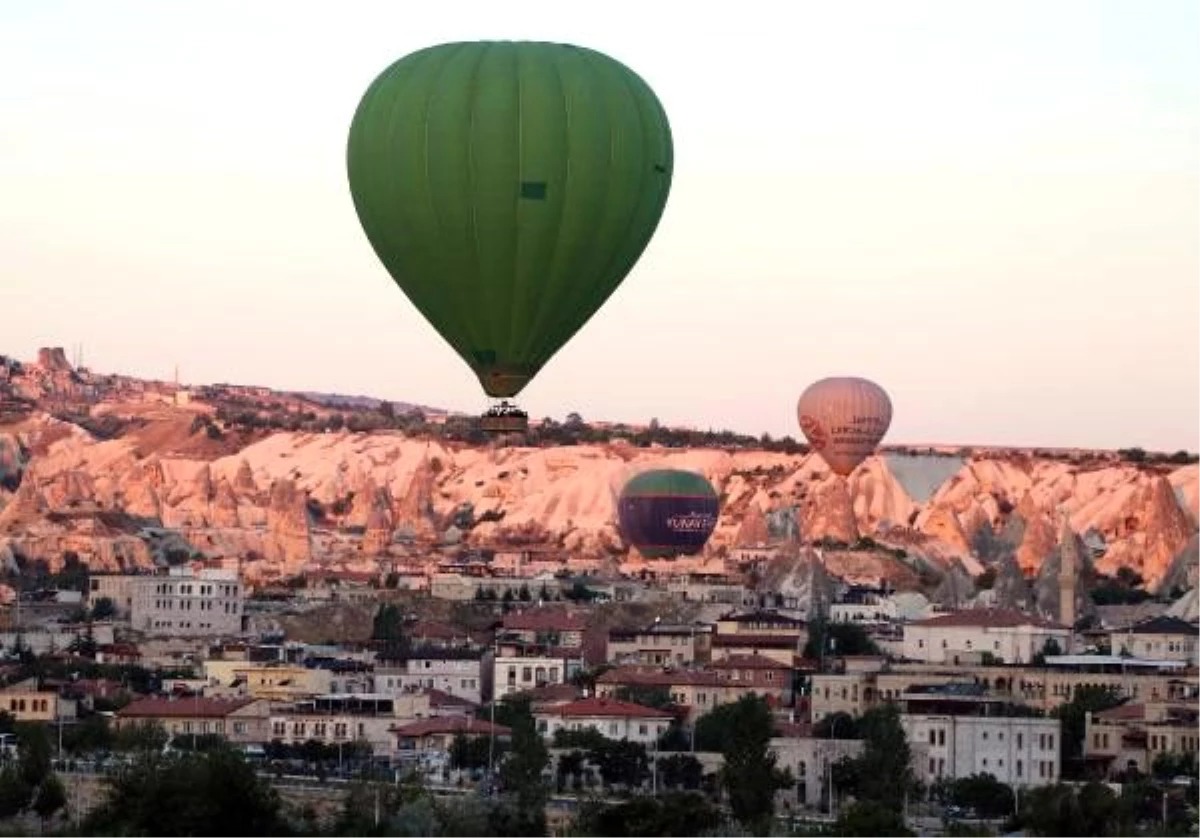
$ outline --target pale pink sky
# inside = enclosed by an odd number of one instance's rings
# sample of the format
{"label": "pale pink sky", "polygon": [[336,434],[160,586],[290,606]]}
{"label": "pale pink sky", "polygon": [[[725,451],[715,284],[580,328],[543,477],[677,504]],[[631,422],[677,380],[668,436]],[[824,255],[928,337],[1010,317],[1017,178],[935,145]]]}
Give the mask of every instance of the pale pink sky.
{"label": "pale pink sky", "polygon": [[390,2],[37,2],[0,8],[0,301],[0,352],[28,358],[42,345],[84,344],[86,362],[98,369],[168,378],[177,362],[187,382],[228,381],[372,395],[478,412],[487,405],[476,379],[391,283],[362,234],[345,185],[344,154],[348,122],[366,85],[394,58],[432,43],[477,38],[557,39],[597,48],[629,64],[655,88],[671,119],[677,154],[674,186],[659,231],[625,285],[521,395],[530,414],[677,423],[796,435],[794,400],[812,379],[838,374],[867,375],[890,390],[897,412],[888,440],[1200,449],[1200,12],[1193,2],[746,2],[712,14],[681,14],[676,3],[608,2],[584,17],[576,4],[542,2],[405,4]]}

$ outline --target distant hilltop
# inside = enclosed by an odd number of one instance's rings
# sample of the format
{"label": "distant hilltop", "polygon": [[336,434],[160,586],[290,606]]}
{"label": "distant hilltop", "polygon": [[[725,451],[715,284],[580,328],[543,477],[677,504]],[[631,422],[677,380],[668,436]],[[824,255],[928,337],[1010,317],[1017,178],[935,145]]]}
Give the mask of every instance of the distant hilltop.
{"label": "distant hilltop", "polygon": [[692,468],[710,479],[721,495],[720,522],[705,554],[694,559],[698,574],[764,585],[746,562],[800,561],[817,549],[822,570],[839,579],[878,582],[956,596],[975,584],[999,586],[1016,598],[1065,548],[1086,545],[1083,572],[1100,581],[1125,568],[1154,590],[1172,590],[1194,577],[1198,508],[1198,468],[1194,454],[937,445],[888,445],[841,481],[797,440],[661,427],[589,423],[576,414],[532,424],[528,432],[502,444],[479,433],[471,419],[408,404],[226,384],[189,387],[72,367],[61,350],[44,350],[32,364],[0,356],[0,566],[25,567],[38,560],[57,567],[68,552],[95,567],[114,570],[183,561],[234,563],[248,580],[270,581],[332,568],[365,573],[404,568],[427,574],[468,554],[533,551],[545,561],[542,569],[643,578],[668,571],[623,544],[615,522],[615,496],[626,479],[646,467]]}

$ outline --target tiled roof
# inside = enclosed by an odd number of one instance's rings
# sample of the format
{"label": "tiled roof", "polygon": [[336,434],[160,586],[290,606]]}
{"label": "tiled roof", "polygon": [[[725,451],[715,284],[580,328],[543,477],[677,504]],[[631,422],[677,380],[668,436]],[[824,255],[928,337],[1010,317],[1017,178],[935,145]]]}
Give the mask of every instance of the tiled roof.
{"label": "tiled roof", "polygon": [[1146,708],[1144,704],[1127,703],[1122,705],[1093,713],[1093,718],[1109,721],[1119,721],[1142,720],[1146,718]]}
{"label": "tiled roof", "polygon": [[224,699],[196,697],[192,698],[175,699],[155,696],[143,698],[133,702],[118,712],[120,718],[224,718],[235,711],[254,703],[254,699],[246,698]]}
{"label": "tiled roof", "polygon": [[627,667],[619,667],[604,673],[597,679],[597,683],[624,686],[668,687],[673,686],[718,686],[722,683],[716,672],[704,670],[682,670],[668,671],[657,668]]}
{"label": "tiled roof", "polygon": [[457,707],[470,708],[478,706],[473,702],[435,688],[427,688],[424,692],[429,698],[430,707],[437,707],[442,708]]}
{"label": "tiled roof", "polygon": [[927,627],[947,627],[1009,628],[1023,626],[1031,626],[1042,628],[1066,629],[1067,627],[1052,621],[1011,609],[989,609],[968,609],[913,622],[909,625]]}
{"label": "tiled roof", "polygon": [[764,623],[797,628],[805,626],[804,621],[771,611],[756,611],[735,616],[722,617],[721,621],[741,623]]}
{"label": "tiled roof", "polygon": [[476,735],[485,736],[490,735],[507,736],[511,734],[511,729],[501,725],[492,725],[489,721],[477,719],[471,716],[447,716],[420,720],[407,724],[390,728],[391,732],[398,737],[421,737],[429,735],[463,733],[469,736]]}
{"label": "tiled roof", "polygon": [[1200,636],[1200,627],[1194,624],[1175,617],[1165,616],[1160,616],[1141,622],[1129,627],[1126,631],[1133,634],[1176,635],[1193,636]]}
{"label": "tiled roof", "polygon": [[656,718],[669,719],[674,717],[671,712],[613,699],[591,697],[564,704],[538,710],[542,714],[573,718],[593,718],[597,717],[614,718]]}
{"label": "tiled roof", "polygon": [[788,670],[792,668],[788,664],[782,663],[767,656],[754,654],[750,655],[742,654],[733,654],[711,663],[711,668],[719,670],[730,669]]}

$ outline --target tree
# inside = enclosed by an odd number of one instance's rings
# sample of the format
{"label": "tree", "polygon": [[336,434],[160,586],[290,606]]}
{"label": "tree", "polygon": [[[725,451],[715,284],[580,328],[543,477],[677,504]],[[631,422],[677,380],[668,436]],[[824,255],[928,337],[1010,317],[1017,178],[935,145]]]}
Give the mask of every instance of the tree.
{"label": "tree", "polygon": [[856,801],[841,812],[834,827],[833,834],[840,836],[910,836],[915,834],[907,828],[901,813],[894,809],[879,802],[870,799]]}
{"label": "tree", "polygon": [[790,787],[793,782],[789,773],[776,769],[776,755],[768,749],[774,727],[770,710],[764,698],[751,693],[732,703],[724,704],[702,717],[697,724],[697,741],[718,742],[725,761],[720,773],[720,781],[726,792],[734,815],[741,823],[761,834],[765,834],[770,825],[774,809],[774,798],[777,790]]}
{"label": "tree", "polygon": [[601,836],[696,836],[718,827],[721,816],[710,801],[698,793],[667,793],[659,798],[640,796],[614,806],[592,804],[582,807],[574,828],[577,834]]}
{"label": "tree", "polygon": [[690,754],[681,754],[677,753],[658,760],[658,774],[661,785],[667,788],[675,788],[689,790],[699,790],[703,779],[703,767],[697,758]]}
{"label": "tree", "polygon": [[836,623],[820,618],[810,623],[808,639],[803,651],[803,656],[813,660],[820,660],[824,654],[829,655],[879,655],[880,650],[862,626],[852,623]]}
{"label": "tree", "polygon": [[18,768],[7,764],[0,772],[0,819],[8,819],[24,811],[29,804],[33,793],[33,788],[25,782]]}
{"label": "tree", "polygon": [[990,773],[978,773],[953,781],[949,789],[949,798],[954,804],[974,812],[978,817],[995,819],[1008,816],[1015,811],[1015,796],[1011,787],[1001,782]]}
{"label": "tree", "polygon": [[26,723],[19,723],[16,731],[19,744],[19,758],[18,765],[21,778],[30,789],[36,789],[51,772],[51,745],[46,727],[40,724]]}
{"label": "tree", "polygon": [[380,655],[387,659],[400,659],[406,656],[409,650],[410,642],[404,631],[403,616],[399,609],[396,605],[390,603],[379,606],[373,619],[371,639],[382,643],[383,649]]}
{"label": "tree", "polygon": [[65,790],[61,781],[56,774],[49,774],[37,788],[32,801],[32,807],[42,822],[43,832],[44,832],[45,821],[65,806],[67,801]]}
{"label": "tree", "polygon": [[95,621],[103,621],[115,617],[117,610],[114,601],[108,597],[100,597],[94,602],[91,613],[91,619]]}
{"label": "tree", "polygon": [[915,782],[910,766],[911,750],[900,722],[899,711],[895,704],[889,703],[867,710],[858,721],[858,732],[864,743],[862,754],[856,758],[839,760],[839,781],[836,785],[843,790],[852,793],[860,800],[870,800],[897,812],[902,810],[906,794],[914,790]]}
{"label": "tree", "polygon": [[1083,770],[1083,745],[1086,729],[1086,715],[1090,712],[1095,713],[1121,705],[1126,700],[1105,687],[1086,685],[1076,690],[1070,701],[1054,709],[1051,715],[1058,717],[1061,721],[1060,747],[1062,776],[1066,779],[1081,778]]}
{"label": "tree", "polygon": [[143,752],[133,763],[107,779],[108,794],[104,802],[84,820],[82,834],[129,834],[233,836],[283,834],[287,828],[281,817],[279,797],[268,783],[259,777],[240,754],[228,746],[209,751],[170,758],[156,752]]}
{"label": "tree", "polygon": [[616,692],[616,699],[623,701],[656,709],[667,710],[675,707],[669,689],[665,687],[635,686],[621,686]]}
{"label": "tree", "polygon": [[505,792],[515,797],[515,822],[502,824],[507,832],[510,828],[516,831],[512,834],[531,835],[544,835],[546,830],[544,807],[548,798],[547,790],[542,780],[542,773],[548,763],[549,755],[541,736],[537,731],[531,714],[514,715],[510,723],[512,750],[501,764],[500,783]]}

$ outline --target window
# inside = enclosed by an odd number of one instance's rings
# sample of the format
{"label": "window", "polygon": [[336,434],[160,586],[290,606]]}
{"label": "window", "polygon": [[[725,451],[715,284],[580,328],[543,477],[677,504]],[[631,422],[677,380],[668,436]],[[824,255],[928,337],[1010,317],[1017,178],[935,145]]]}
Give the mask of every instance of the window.
{"label": "window", "polygon": [[1023,748],[1023,733],[1017,732],[1017,739],[1016,746],[1018,749]]}

